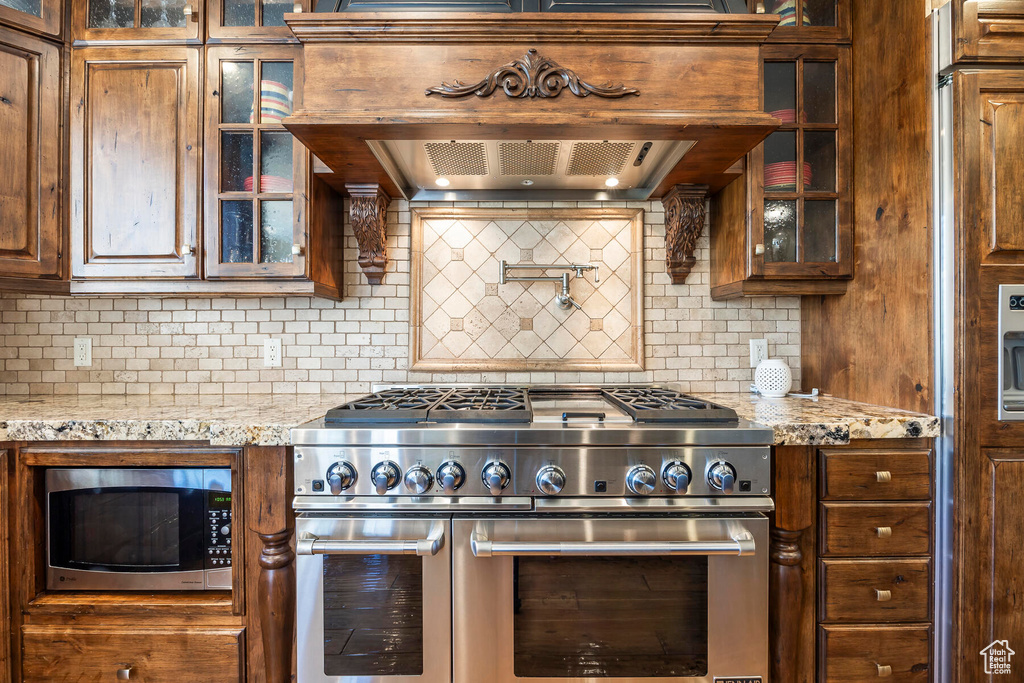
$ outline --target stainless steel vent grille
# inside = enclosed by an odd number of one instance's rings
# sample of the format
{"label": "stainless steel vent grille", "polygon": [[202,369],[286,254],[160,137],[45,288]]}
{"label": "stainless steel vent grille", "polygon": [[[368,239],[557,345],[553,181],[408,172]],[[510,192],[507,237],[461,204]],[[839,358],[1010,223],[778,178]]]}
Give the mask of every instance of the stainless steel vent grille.
{"label": "stainless steel vent grille", "polygon": [[425,151],[435,176],[488,176],[487,151],[485,143],[469,142],[452,142],[446,143],[432,142],[424,145]]}
{"label": "stainless steel vent grille", "polygon": [[498,147],[501,175],[506,176],[549,176],[555,174],[557,165],[560,144],[556,142],[500,142]]}
{"label": "stainless steel vent grille", "polygon": [[572,146],[567,171],[567,176],[615,176],[620,174],[630,158],[631,153],[636,143],[632,142],[609,142],[577,142]]}

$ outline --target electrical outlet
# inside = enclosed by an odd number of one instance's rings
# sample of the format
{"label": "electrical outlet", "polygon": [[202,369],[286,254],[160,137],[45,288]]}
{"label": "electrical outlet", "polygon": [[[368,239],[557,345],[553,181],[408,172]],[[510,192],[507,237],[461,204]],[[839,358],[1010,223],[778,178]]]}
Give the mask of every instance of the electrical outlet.
{"label": "electrical outlet", "polygon": [[74,338],[74,348],[73,365],[76,367],[87,367],[92,365],[92,339],[87,337],[85,338]]}
{"label": "electrical outlet", "polygon": [[282,348],[280,339],[273,338],[264,340],[264,363],[265,367],[282,367]]}
{"label": "electrical outlet", "polygon": [[763,361],[767,359],[768,354],[767,339],[752,339],[749,341],[750,355],[750,367],[755,368]]}

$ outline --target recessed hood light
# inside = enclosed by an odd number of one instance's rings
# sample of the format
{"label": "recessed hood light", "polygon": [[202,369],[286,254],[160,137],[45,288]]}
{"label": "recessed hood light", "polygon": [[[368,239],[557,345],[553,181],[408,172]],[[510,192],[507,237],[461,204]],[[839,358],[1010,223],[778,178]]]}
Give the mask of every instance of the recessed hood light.
{"label": "recessed hood light", "polygon": [[436,185],[443,187],[447,187],[450,185],[450,181],[446,178],[440,177],[435,180]]}
{"label": "recessed hood light", "polygon": [[610,188],[613,188],[619,185],[619,180],[613,177],[605,180],[605,185]]}

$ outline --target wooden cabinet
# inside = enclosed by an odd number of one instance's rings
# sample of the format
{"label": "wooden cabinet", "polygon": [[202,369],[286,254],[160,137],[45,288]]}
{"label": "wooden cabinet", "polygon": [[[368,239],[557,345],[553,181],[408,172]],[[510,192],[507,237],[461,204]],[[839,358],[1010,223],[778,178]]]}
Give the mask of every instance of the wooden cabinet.
{"label": "wooden cabinet", "polygon": [[205,7],[203,0],[76,0],[71,6],[72,37],[75,44],[108,44],[132,42],[149,44],[160,43],[201,43],[204,35],[203,19]]}
{"label": "wooden cabinet", "polygon": [[142,683],[165,683],[169,681],[202,681],[206,683],[238,683],[244,680],[244,632],[237,628],[92,627],[33,625],[22,627],[22,683],[46,683],[92,681],[136,680]]}
{"label": "wooden cabinet", "polygon": [[822,626],[820,634],[820,641],[824,662],[821,683],[860,683],[878,678],[885,678],[893,683],[927,683],[932,680],[929,664],[931,645],[930,629],[914,626],[875,628],[855,626]]}
{"label": "wooden cabinet", "polygon": [[302,58],[299,45],[249,47],[209,47],[207,54],[205,178],[205,269],[208,278],[299,277],[305,275],[305,226],[307,215],[302,198],[310,165],[309,153],[280,123],[301,97],[301,80],[296,78],[296,60]]}
{"label": "wooden cabinet", "polygon": [[199,49],[184,47],[82,48],[74,52],[72,65],[71,200],[72,277],[77,278],[171,278],[198,277],[197,202],[200,192]]}
{"label": "wooden cabinet", "polygon": [[223,42],[298,42],[283,20],[284,14],[298,11],[305,12],[313,11],[316,0],[209,0],[207,7],[208,44]]}
{"label": "wooden cabinet", "polygon": [[0,289],[25,288],[30,292],[37,286],[41,292],[46,285],[31,285],[33,281],[59,279],[63,271],[61,160],[61,49],[45,40],[0,27],[0,130],[4,131],[0,147],[0,217]]}
{"label": "wooden cabinet", "polygon": [[984,264],[1024,265],[1024,195],[1019,191],[1024,185],[1024,166],[1020,163],[1024,155],[1024,72],[1009,70],[970,70],[957,72],[954,77],[954,109],[962,142],[959,152],[958,196],[966,200],[960,207],[965,225],[969,223],[982,239],[976,241],[982,248],[981,259]]}
{"label": "wooden cabinet", "polygon": [[955,65],[992,64],[1019,64],[1024,57],[1024,0],[952,0],[942,9],[943,19],[951,22],[952,38],[947,61]]}
{"label": "wooden cabinet", "polygon": [[851,3],[857,0],[748,0],[748,5],[751,11],[780,15],[779,25],[768,40],[784,43],[849,42],[852,34],[852,10]]}
{"label": "wooden cabinet", "polygon": [[0,0],[0,25],[13,26],[37,34],[58,37],[62,35],[64,8],[63,0]]}
{"label": "wooden cabinet", "polygon": [[783,124],[746,157],[746,173],[712,198],[711,226],[711,294],[717,300],[749,295],[841,293],[853,273],[851,114],[849,62],[849,48],[829,45],[795,46],[769,45],[762,48],[764,108]]}

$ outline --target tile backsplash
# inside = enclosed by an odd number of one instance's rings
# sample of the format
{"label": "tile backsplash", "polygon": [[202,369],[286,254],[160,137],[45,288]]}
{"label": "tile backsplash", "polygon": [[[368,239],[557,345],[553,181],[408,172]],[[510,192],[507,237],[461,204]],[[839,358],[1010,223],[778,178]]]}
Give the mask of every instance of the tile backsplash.
{"label": "tile backsplash", "polygon": [[[710,300],[707,233],[698,241],[697,266],[685,285],[672,286],[665,271],[664,216],[661,202],[579,203],[579,208],[616,207],[644,209],[644,370],[631,372],[531,371],[410,372],[410,256],[411,212],[406,201],[394,201],[389,216],[389,270],[382,285],[370,287],[355,263],[355,244],[350,228],[346,227],[346,300],[339,302],[307,297],[271,298],[91,298],[0,294],[0,394],[235,394],[363,392],[376,382],[580,382],[675,381],[690,391],[745,391],[754,373],[748,366],[748,339],[767,337],[771,356],[785,359],[792,367],[799,387],[800,337],[800,303],[798,297],[758,297],[718,303]],[[73,338],[88,335],[93,341],[93,366],[86,368],[73,367]],[[283,368],[263,367],[263,340],[270,337],[283,340]],[[573,202],[480,202],[481,208],[578,208]]]}

